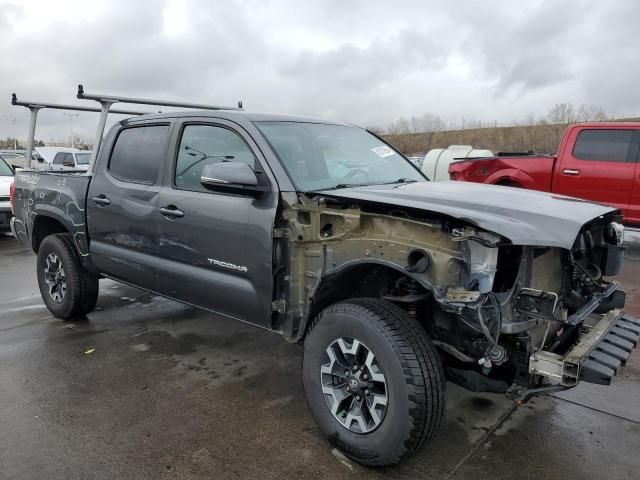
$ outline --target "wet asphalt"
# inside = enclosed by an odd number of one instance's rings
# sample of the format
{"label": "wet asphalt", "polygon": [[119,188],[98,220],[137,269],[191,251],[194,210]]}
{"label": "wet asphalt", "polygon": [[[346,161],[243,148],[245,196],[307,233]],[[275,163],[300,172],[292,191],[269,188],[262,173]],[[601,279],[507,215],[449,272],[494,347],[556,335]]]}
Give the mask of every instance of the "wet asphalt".
{"label": "wet asphalt", "polygon": [[[429,447],[397,467],[380,470],[366,469],[344,458],[324,440],[307,409],[300,376],[301,348],[260,329],[234,322],[107,280],[102,280],[98,307],[85,322],[63,322],[52,317],[41,303],[35,278],[35,256],[10,237],[0,236],[0,479],[241,479],[245,478],[276,479],[426,478],[447,479],[640,479],[640,354],[636,351],[610,387],[583,384],[568,393],[542,397],[517,407],[500,395],[470,393],[448,383],[446,419],[439,435]],[[631,248],[621,279],[630,295],[628,311],[640,317],[640,248]]]}

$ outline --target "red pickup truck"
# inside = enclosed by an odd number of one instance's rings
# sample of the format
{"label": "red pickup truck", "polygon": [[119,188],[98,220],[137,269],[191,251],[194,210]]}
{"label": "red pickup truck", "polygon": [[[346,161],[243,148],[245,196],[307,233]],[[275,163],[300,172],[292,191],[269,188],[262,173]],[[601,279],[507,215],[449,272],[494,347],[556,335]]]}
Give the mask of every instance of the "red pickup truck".
{"label": "red pickup truck", "polygon": [[513,156],[509,155],[478,159],[468,159],[452,163],[449,168],[450,179],[454,180],[503,185],[544,191],[591,200],[617,207],[622,213],[626,224],[640,226],[640,123],[605,122],[599,123],[582,123],[568,126],[563,135],[556,156],[535,155]]}

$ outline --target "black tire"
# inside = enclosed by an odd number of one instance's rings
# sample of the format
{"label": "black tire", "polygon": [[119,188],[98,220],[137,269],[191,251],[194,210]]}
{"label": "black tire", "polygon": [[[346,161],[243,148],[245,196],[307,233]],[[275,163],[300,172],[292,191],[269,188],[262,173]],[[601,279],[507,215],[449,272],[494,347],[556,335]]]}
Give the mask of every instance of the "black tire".
{"label": "black tire", "polygon": [[512,181],[504,180],[506,181],[501,181],[496,183],[496,185],[512,187],[513,188],[523,188],[523,187],[520,183]]}
{"label": "black tire", "polygon": [[[315,318],[304,343],[303,380],[309,408],[320,428],[330,441],[352,459],[364,465],[377,467],[394,464],[412,454],[431,440],[439,428],[444,414],[445,377],[440,359],[425,330],[418,322],[398,306],[384,300],[369,298],[346,300],[328,307]],[[321,384],[326,377],[320,374],[322,365],[326,365],[326,350],[338,339],[344,337],[357,339],[374,354],[385,378],[388,402],[382,421],[375,429],[366,433],[355,432],[348,428],[334,416],[325,397]]]}
{"label": "black tire", "polygon": [[[76,249],[69,234],[54,234],[46,237],[39,246],[37,261],[37,276],[40,292],[43,300],[48,309],[54,316],[65,320],[74,319],[80,319],[95,308],[97,302],[99,290],[99,282],[97,276],[87,271],[82,265]],[[62,267],[64,274],[64,281],[66,289],[62,295],[58,294],[56,299],[50,294],[45,271],[48,258],[57,258]]]}

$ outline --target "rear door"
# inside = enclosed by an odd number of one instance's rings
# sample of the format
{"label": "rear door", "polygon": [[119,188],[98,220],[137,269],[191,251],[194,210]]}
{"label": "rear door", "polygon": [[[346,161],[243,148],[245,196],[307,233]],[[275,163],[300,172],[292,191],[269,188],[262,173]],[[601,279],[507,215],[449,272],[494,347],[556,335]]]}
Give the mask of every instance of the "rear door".
{"label": "rear door", "polygon": [[186,120],[176,126],[172,146],[173,156],[172,169],[167,172],[159,200],[157,217],[160,222],[160,257],[157,261],[163,294],[209,310],[266,327],[270,326],[273,287],[272,268],[272,234],[277,204],[278,193],[272,181],[272,192],[261,200],[242,195],[213,192],[204,188],[199,181],[205,164],[220,162],[243,162],[258,170],[264,171],[265,161],[252,138],[241,128],[234,123],[219,119],[208,119],[203,121]]}
{"label": "rear door", "polygon": [[627,216],[633,187],[636,167],[632,146],[635,133],[633,129],[618,129],[590,127],[576,128],[569,134],[564,151],[560,155],[556,173],[553,192],[561,194],[596,201],[618,208]]}
{"label": "rear door", "polygon": [[87,201],[87,217],[92,261],[101,272],[131,284],[155,291],[157,287],[158,224],[160,219],[156,209],[162,175],[166,160],[170,126],[167,122],[127,127],[116,132],[115,143],[105,142],[105,146],[114,145],[109,150],[102,152],[91,181]]}

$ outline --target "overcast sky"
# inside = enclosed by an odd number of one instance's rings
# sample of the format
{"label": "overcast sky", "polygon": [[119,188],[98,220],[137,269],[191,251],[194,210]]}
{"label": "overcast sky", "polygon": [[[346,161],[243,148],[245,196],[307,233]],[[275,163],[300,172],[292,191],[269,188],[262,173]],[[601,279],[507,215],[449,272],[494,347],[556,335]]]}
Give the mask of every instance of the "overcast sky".
{"label": "overcast sky", "polygon": [[[86,91],[230,105],[242,98],[247,110],[304,114],[381,127],[401,116],[417,116],[429,111],[450,122],[466,119],[504,122],[543,115],[559,101],[600,105],[609,116],[637,116],[640,112],[640,1],[439,1],[337,0],[317,1],[99,0],[0,0],[0,136],[27,137],[27,110],[9,105],[11,91],[23,99],[75,103],[76,84],[84,83]],[[71,122],[58,111],[43,111],[35,137],[47,141],[68,137]],[[98,115],[85,114],[73,119],[75,132],[92,137]]]}

